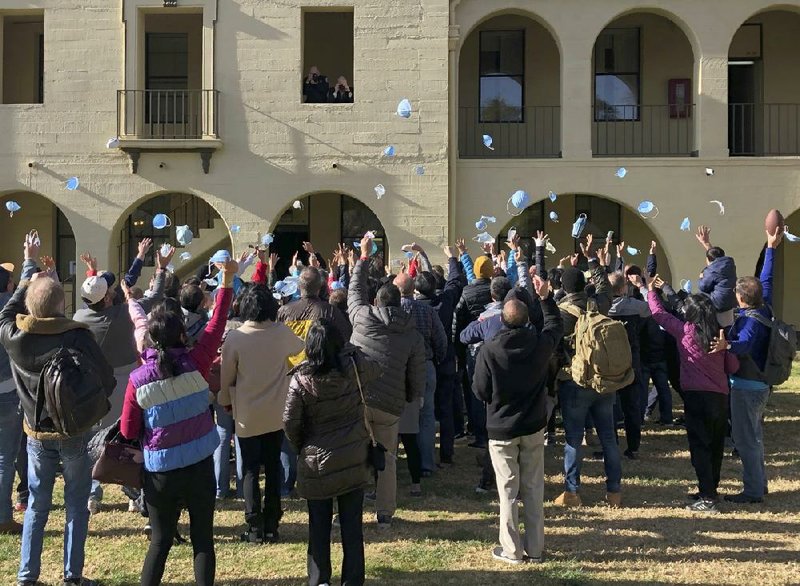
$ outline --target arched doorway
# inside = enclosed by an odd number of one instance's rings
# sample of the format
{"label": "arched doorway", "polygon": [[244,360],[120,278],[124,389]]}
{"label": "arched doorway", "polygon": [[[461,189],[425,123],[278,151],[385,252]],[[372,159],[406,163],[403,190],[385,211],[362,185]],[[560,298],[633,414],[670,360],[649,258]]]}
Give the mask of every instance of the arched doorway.
{"label": "arched doorway", "polygon": [[742,24],[733,37],[730,45],[728,59],[729,147],[731,156],[776,156],[800,154],[800,82],[800,65],[795,57],[800,49],[800,14],[794,11],[776,9],[759,13]]}
{"label": "arched doorway", "polygon": [[[646,221],[634,211],[610,199],[599,196],[586,194],[566,194],[557,196],[556,202],[546,200],[531,205],[519,216],[512,218],[497,233],[498,247],[505,248],[508,230],[515,227],[529,249],[533,250],[533,238],[538,230],[542,230],[548,234],[556,252],[547,254],[547,268],[556,267],[560,259],[579,251],[579,242],[571,236],[573,222],[579,214],[586,214],[587,222],[583,235],[593,234],[597,243],[605,240],[609,231],[614,231],[614,244],[624,241],[626,246],[635,248],[639,254],[623,253],[626,263],[644,266],[651,242],[656,241],[658,248],[658,272],[665,280],[670,281],[672,276],[668,260],[659,240]],[[550,218],[551,213],[557,214],[557,223]]]}
{"label": "arched doorway", "polygon": [[689,156],[694,149],[694,95],[693,84],[694,54],[692,44],[684,31],[671,18],[650,12],[633,12],[616,18],[601,31],[595,42],[592,58],[593,113],[592,130],[592,153],[596,156]]}
{"label": "arched doorway", "polygon": [[[15,266],[14,279],[18,281],[23,262],[22,245],[25,235],[32,229],[38,230],[42,245],[39,255],[52,257],[55,261],[59,276],[65,289],[67,315],[71,316],[76,309],[75,300],[76,274],[79,270],[76,265],[76,246],[74,233],[69,221],[61,210],[51,200],[32,192],[7,192],[0,199],[2,203],[2,224],[0,228],[0,247],[4,252],[2,262],[12,262]],[[15,201],[21,206],[21,210],[15,213],[13,217],[9,217],[5,204],[10,201]]]}
{"label": "arched doorway", "polygon": [[[162,193],[149,196],[121,218],[115,227],[116,251],[119,271],[125,271],[136,256],[138,243],[144,238],[152,238],[153,247],[145,259],[145,267],[155,268],[155,251],[166,242],[177,248],[173,263],[175,274],[182,280],[194,273],[198,268],[206,264],[215,251],[219,249],[226,249],[234,253],[232,239],[227,225],[214,208],[201,198],[192,194],[178,193]],[[188,225],[194,236],[192,242],[185,246],[178,243],[176,237],[176,226]],[[153,226],[153,218],[158,214],[166,214],[171,221],[171,226],[160,230]]]}
{"label": "arched doorway", "polygon": [[[464,158],[537,158],[558,157],[561,150],[560,97],[560,53],[555,38],[544,25],[526,14],[505,13],[488,18],[471,31],[463,43],[459,58],[459,84],[458,91],[459,113],[459,157]],[[484,142],[484,135],[491,135],[493,142],[490,149]]]}
{"label": "arched doorway", "polygon": [[360,240],[366,232],[371,231],[375,234],[375,242],[378,248],[377,256],[385,259],[388,246],[384,226],[375,213],[366,205],[357,199],[342,193],[332,192],[322,192],[301,197],[290,204],[273,227],[274,240],[270,250],[279,254],[278,272],[279,278],[286,275],[294,255],[298,253],[298,259],[307,265],[308,256],[302,249],[303,242],[311,242],[315,248],[327,261],[340,242],[353,249],[355,242]]}

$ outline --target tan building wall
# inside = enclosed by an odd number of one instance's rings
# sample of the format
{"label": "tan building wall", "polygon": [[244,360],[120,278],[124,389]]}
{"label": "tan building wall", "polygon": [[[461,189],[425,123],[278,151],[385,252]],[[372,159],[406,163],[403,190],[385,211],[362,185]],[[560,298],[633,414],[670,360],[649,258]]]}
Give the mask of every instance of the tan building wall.
{"label": "tan building wall", "polygon": [[[621,235],[642,249],[653,232],[675,280],[695,278],[704,262],[694,237],[678,229],[683,216],[712,226],[714,239],[736,257],[742,273],[751,272],[764,240],[762,220],[767,208],[778,207],[788,214],[800,207],[798,157],[728,158],[727,59],[732,38],[743,22],[764,21],[764,100],[800,105],[796,55],[800,52],[799,1],[784,3],[794,14],[756,14],[772,5],[764,0],[663,0],[642,15],[637,0],[451,0],[422,0],[417,3],[350,0],[271,3],[258,0],[181,0],[179,11],[202,12],[202,89],[219,90],[219,102],[209,112],[219,121],[218,137],[206,134],[196,146],[216,149],[205,174],[198,153],[142,152],[135,175],[127,155],[105,143],[118,134],[117,89],[137,89],[144,65],[140,60],[146,15],[172,14],[160,0],[4,0],[1,10],[38,10],[44,14],[45,54],[45,104],[0,104],[0,193],[28,191],[40,194],[62,208],[75,231],[78,250],[94,250],[103,265],[116,267],[118,230],[131,210],[151,195],[170,191],[196,194],[215,208],[227,224],[242,226],[234,244],[239,249],[274,227],[293,200],[315,193],[346,193],[371,207],[387,231],[391,257],[400,257],[399,246],[414,239],[432,250],[459,235],[472,236],[477,216],[493,213],[505,224],[507,198],[522,187],[540,201],[550,189],[560,194],[592,194],[614,200],[630,212],[643,199],[655,200],[661,214],[644,225],[623,213]],[[593,157],[592,50],[597,34],[614,21],[637,23],[643,28],[643,99],[664,103],[666,79],[691,77],[696,108],[691,118],[695,158]],[[481,26],[506,25],[505,19],[515,19],[531,33],[530,94],[533,105],[556,101],[560,158],[511,158],[513,153],[459,158],[459,107],[476,105],[470,77],[477,57],[472,32]],[[303,9],[351,9],[354,29],[352,75],[356,104],[335,106],[301,103],[299,85],[305,72]],[[794,245],[787,245],[783,282],[784,315],[800,324],[800,309],[787,301],[800,292]],[[570,211],[565,207],[555,236],[560,248],[569,248]],[[47,220],[27,208],[12,220],[27,229]],[[20,243],[3,229],[0,244],[19,263]],[[415,113],[406,121],[393,112],[401,98],[411,99]],[[337,233],[320,234],[318,247],[327,255]],[[82,187],[72,193],[63,187],[68,177],[79,176]],[[723,200],[728,212],[720,217],[708,200]],[[398,151],[392,160],[380,155],[389,143]],[[387,194],[378,201],[372,188],[381,182]],[[629,169],[625,180],[613,175],[620,165]],[[316,208],[321,216],[334,215],[334,209]],[[414,173],[416,165],[424,165],[424,176]],[[705,167],[715,168],[714,177],[706,177]]]}

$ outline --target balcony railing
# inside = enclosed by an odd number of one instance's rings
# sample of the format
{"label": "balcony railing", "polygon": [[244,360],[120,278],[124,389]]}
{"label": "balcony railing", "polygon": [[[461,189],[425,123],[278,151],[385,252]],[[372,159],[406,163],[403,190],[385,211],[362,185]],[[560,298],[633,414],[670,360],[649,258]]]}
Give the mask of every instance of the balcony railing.
{"label": "balcony railing", "polygon": [[[561,133],[560,106],[537,106],[523,108],[518,113],[519,120],[498,122],[482,121],[482,109],[484,115],[489,113],[480,107],[460,107],[459,112],[459,157],[464,158],[555,158],[560,156],[561,146]],[[486,147],[483,138],[484,134],[491,136],[493,141],[492,150]]]}
{"label": "balcony railing", "polygon": [[639,157],[672,156],[690,156],[694,150],[694,105],[688,104],[674,105],[620,105],[598,104],[593,107],[592,140],[592,151],[595,156],[628,156]]}
{"label": "balcony railing", "polygon": [[218,137],[218,110],[217,105],[219,92],[215,90],[192,90],[177,89],[173,90],[117,90],[117,133],[120,138],[153,139],[200,139],[206,137]]}
{"label": "balcony railing", "polygon": [[729,152],[731,156],[793,156],[800,155],[800,104],[778,104],[732,103],[729,106]]}

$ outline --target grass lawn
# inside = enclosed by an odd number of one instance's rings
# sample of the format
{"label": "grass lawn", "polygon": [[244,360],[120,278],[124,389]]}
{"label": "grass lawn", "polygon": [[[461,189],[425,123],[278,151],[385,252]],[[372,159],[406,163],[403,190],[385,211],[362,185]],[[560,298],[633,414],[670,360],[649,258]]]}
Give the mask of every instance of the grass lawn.
{"label": "grass lawn", "polygon": [[[604,487],[601,462],[584,462],[582,495],[585,505],[581,509],[563,510],[546,503],[546,563],[513,568],[492,560],[490,551],[497,538],[497,493],[480,496],[472,491],[480,472],[475,463],[476,451],[462,445],[457,446],[457,467],[423,483],[424,498],[408,498],[408,477],[404,464],[400,466],[399,509],[393,529],[378,533],[369,505],[364,516],[368,583],[415,585],[646,584],[800,584],[800,409],[800,368],[785,389],[777,390],[769,400],[765,438],[770,493],[764,504],[736,508],[721,503],[722,515],[698,517],[684,510],[686,493],[696,488],[684,430],[646,426],[639,462],[623,461],[623,509],[612,510],[603,505]],[[252,546],[236,543],[243,519],[240,501],[228,501],[216,517],[218,584],[303,585],[307,531],[304,500],[287,500],[281,530],[283,544],[271,546]],[[141,533],[142,518],[126,511],[126,501],[117,487],[108,487],[104,511],[91,519],[85,574],[106,584],[137,584],[147,544]],[[45,584],[60,584],[64,511],[59,503],[53,511],[46,535],[42,577]],[[193,585],[190,546],[172,548],[164,583]],[[562,491],[563,435],[558,446],[546,448],[546,497],[549,502]],[[13,583],[19,557],[19,539],[5,536],[0,537],[0,584]],[[727,455],[723,464],[721,492],[732,493],[741,490],[739,461]],[[334,545],[334,568],[341,564],[341,550]]]}

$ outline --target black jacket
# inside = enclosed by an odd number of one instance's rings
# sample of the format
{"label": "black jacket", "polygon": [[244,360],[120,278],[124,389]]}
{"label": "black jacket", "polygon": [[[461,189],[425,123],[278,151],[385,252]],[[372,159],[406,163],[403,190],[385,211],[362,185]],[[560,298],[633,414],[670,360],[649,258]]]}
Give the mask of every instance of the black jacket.
{"label": "black jacket", "polygon": [[294,369],[283,417],[285,433],[298,454],[298,493],[306,499],[328,499],[365,487],[370,483],[371,475],[368,458],[369,437],[364,421],[364,408],[352,363],[355,358],[362,385],[371,384],[381,373],[377,363],[368,360],[356,348],[349,346],[342,355],[343,371],[335,370],[323,375],[312,375],[304,363]]}
{"label": "black jacket", "polygon": [[426,384],[425,348],[423,338],[417,330],[413,317],[398,307],[378,307],[369,304],[367,289],[367,274],[368,268],[363,260],[358,260],[355,266],[348,292],[348,310],[353,329],[351,342],[360,348],[368,358],[378,363],[381,368],[381,376],[364,388],[367,406],[399,417],[403,412],[405,405],[423,396]]}
{"label": "black jacket", "polygon": [[663,331],[651,316],[645,320],[643,335],[641,339],[641,352],[643,365],[652,365],[667,361],[666,347],[667,343],[667,333]]}
{"label": "black jacket", "polygon": [[[448,279],[443,290],[438,292],[431,298],[421,296],[417,298],[419,302],[430,305],[435,309],[446,332],[452,325],[456,306],[461,297],[464,287],[463,270],[457,259],[450,257],[448,268]],[[441,374],[455,374],[455,347],[452,340],[448,335],[448,345],[446,357],[437,367],[437,371]]]}
{"label": "black jacket", "polygon": [[13,374],[24,413],[24,428],[27,435],[39,440],[61,440],[65,437],[55,431],[45,405],[38,426],[35,415],[37,391],[40,374],[47,362],[63,345],[80,350],[94,363],[102,377],[107,397],[111,395],[116,385],[113,369],[104,356],[88,326],[62,316],[58,317],[39,319],[27,314],[25,303],[27,288],[26,284],[19,287],[0,313],[0,340],[10,359]]}
{"label": "black jacket", "polygon": [[490,287],[491,279],[477,279],[464,288],[459,301],[455,309],[452,322],[452,338],[459,361],[462,365],[465,358],[465,346],[459,342],[461,333],[471,321],[476,321],[488,304],[492,302]]}
{"label": "black jacket", "polygon": [[485,343],[477,357],[472,391],[480,400],[487,403],[487,428],[489,439],[508,440],[538,432],[546,426],[546,388],[551,357],[559,344],[563,334],[563,324],[560,312],[552,296],[541,302],[544,318],[544,327],[539,335],[533,328],[521,328],[501,331],[491,340]]}

